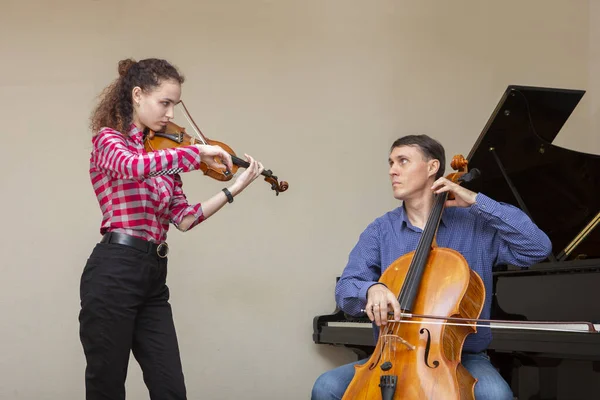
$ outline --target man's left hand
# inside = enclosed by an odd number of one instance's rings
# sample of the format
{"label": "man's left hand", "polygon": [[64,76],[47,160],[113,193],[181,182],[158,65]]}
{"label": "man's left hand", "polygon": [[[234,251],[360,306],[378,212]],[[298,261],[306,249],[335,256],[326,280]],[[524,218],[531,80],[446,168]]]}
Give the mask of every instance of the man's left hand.
{"label": "man's left hand", "polygon": [[442,177],[437,180],[433,183],[432,190],[437,194],[448,192],[453,193],[455,198],[454,200],[448,200],[445,205],[448,207],[468,207],[474,204],[476,200],[477,193],[471,191],[447,179],[447,178]]}

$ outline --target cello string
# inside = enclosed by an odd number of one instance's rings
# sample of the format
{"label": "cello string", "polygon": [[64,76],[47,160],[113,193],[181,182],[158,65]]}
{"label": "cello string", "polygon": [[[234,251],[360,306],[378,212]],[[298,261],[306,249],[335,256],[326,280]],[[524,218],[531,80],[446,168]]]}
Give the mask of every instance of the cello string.
{"label": "cello string", "polygon": [[[379,347],[379,359],[378,363],[381,359],[385,359],[385,353],[387,349],[385,348],[387,343],[386,341],[387,339],[386,332],[382,332],[380,328],[378,341]],[[389,325],[384,326],[387,328],[388,326]]]}
{"label": "cello string", "polygon": [[[391,351],[390,350],[390,345],[389,341],[390,337],[389,333],[390,327],[391,324],[387,323],[389,324],[386,324],[383,331],[384,337],[384,342],[385,348],[383,353],[383,357],[384,363],[386,360],[391,361],[392,355]],[[387,352],[387,357],[386,355]]]}
{"label": "cello string", "polygon": [[[421,268],[415,268],[415,270],[411,277],[410,290],[417,290],[416,285],[418,285],[416,274],[420,272],[422,277],[430,252],[431,244],[436,230],[433,226],[435,219],[441,218],[441,214],[446,199],[447,193],[443,195],[435,195],[435,199],[433,209],[426,224],[425,228],[422,233],[422,240],[420,240],[418,248],[415,252],[415,256],[417,259],[416,265]],[[405,304],[405,308],[409,305]]]}
{"label": "cello string", "polygon": [[[401,310],[406,310],[407,306],[407,295],[402,295],[402,293],[409,293],[414,290],[416,290],[416,286],[418,285],[417,278],[418,273],[425,268],[426,262],[430,252],[424,250],[425,246],[430,248],[434,234],[437,229],[433,229],[432,226],[434,218],[441,218],[441,214],[447,197],[447,191],[440,195],[434,194],[434,205],[420,239],[414,254],[413,262],[409,268],[409,270],[405,279],[405,283],[401,289],[401,294],[402,302],[400,305]],[[399,332],[394,329],[394,335],[399,336]]]}
{"label": "cello string", "polygon": [[[389,360],[391,359],[390,345],[389,341],[389,337],[387,334],[384,339],[385,346],[384,355],[384,363],[386,359]],[[386,354],[387,352],[387,356]]]}
{"label": "cello string", "polygon": [[[416,291],[419,283],[418,276],[422,278],[427,261],[430,254],[431,246],[441,218],[447,198],[449,193],[447,191],[440,194],[434,194],[434,204],[418,243],[411,263],[408,269],[405,280],[401,288],[399,296],[399,303],[401,311],[407,309],[408,305],[408,299],[413,291]],[[393,335],[399,337],[400,324],[398,322],[392,329]],[[386,308],[388,308],[388,304],[385,304]]]}
{"label": "cello string", "polygon": [[[433,228],[433,224],[436,219],[441,218],[441,214],[447,195],[446,191],[442,195],[434,194],[434,205],[424,229],[421,234],[421,239],[418,244],[413,257],[414,261],[409,269],[406,280],[408,284],[403,285],[402,292],[407,291],[409,293],[415,290],[419,282],[417,282],[417,275],[422,274],[426,264],[427,259],[430,253],[429,249],[433,240],[434,235],[437,228]],[[404,304],[400,304],[401,309],[406,309],[408,306],[405,294],[403,301]]]}

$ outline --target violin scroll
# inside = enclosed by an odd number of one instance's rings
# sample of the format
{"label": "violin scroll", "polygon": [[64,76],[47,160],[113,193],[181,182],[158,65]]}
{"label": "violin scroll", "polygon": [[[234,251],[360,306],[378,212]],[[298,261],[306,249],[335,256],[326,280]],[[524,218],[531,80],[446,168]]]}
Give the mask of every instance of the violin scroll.
{"label": "violin scroll", "polygon": [[271,170],[265,170],[267,171],[263,171],[265,176],[264,180],[269,183],[271,184],[271,188],[275,191],[276,195],[278,196],[280,192],[284,192],[288,189],[289,185],[286,181],[283,181],[279,182],[277,176],[273,175]]}

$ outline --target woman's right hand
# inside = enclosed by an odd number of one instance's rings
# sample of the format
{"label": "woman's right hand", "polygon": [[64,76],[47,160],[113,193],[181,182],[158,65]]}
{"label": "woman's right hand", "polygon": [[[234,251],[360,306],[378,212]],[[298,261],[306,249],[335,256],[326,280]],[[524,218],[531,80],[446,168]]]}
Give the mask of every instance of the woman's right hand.
{"label": "woman's right hand", "polygon": [[[225,166],[230,172],[233,167],[231,155],[219,146],[215,145],[196,145],[200,151],[200,155],[201,161],[208,165],[211,169],[222,170]],[[216,161],[217,158],[223,162]]]}

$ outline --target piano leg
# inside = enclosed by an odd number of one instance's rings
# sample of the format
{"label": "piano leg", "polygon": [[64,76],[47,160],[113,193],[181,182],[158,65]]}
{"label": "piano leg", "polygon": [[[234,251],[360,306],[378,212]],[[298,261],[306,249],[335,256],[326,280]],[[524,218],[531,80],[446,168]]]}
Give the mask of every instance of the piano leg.
{"label": "piano leg", "polygon": [[532,388],[531,382],[524,381],[529,390],[533,389],[538,392],[527,399],[530,400],[558,400],[558,390],[557,386],[558,380],[558,367],[562,360],[558,359],[538,357],[533,358],[527,355],[516,353],[504,353],[487,350],[492,363],[507,382],[511,388],[515,397],[519,398],[520,384],[519,376],[520,374],[519,367],[526,366],[536,367],[538,374],[538,384]]}
{"label": "piano leg", "polygon": [[515,397],[518,398],[519,390],[519,371],[518,369],[521,365],[520,360],[509,353],[499,353],[492,350],[488,350],[488,354],[490,358],[492,365],[497,368],[501,376],[504,378],[511,388]]}
{"label": "piano leg", "polygon": [[540,365],[539,372],[539,381],[540,387],[539,396],[539,400],[556,400],[557,398],[558,366],[560,360],[557,361],[559,362],[549,366],[544,365]]}
{"label": "piano leg", "polygon": [[537,368],[538,376],[538,393],[531,397],[530,400],[558,400],[558,367],[562,361],[561,359],[538,357],[533,358],[526,356],[520,355],[523,365],[532,366]]}

